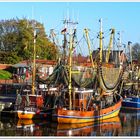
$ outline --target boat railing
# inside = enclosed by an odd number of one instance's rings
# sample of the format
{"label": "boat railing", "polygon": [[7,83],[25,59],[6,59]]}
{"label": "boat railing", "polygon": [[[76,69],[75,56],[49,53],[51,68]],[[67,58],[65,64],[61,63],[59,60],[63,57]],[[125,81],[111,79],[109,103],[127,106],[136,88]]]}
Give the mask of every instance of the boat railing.
{"label": "boat railing", "polygon": [[26,105],[20,104],[21,105],[15,104],[15,110],[21,110],[34,111],[38,108],[36,104],[34,103],[30,103],[30,105]]}
{"label": "boat railing", "polygon": [[[87,110],[87,108],[84,108],[80,106],[76,106],[71,108],[71,110],[80,111],[91,111],[95,110],[95,112],[98,108],[98,106],[96,105],[92,106],[89,106]],[[69,106],[63,106],[63,110],[69,110],[70,109]]]}

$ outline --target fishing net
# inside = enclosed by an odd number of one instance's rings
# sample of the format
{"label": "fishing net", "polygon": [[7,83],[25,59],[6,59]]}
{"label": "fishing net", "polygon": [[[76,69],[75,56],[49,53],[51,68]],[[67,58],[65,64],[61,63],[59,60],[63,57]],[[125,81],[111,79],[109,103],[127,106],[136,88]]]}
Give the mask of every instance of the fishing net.
{"label": "fishing net", "polygon": [[115,91],[118,87],[122,79],[123,72],[124,71],[119,69],[121,68],[113,68],[115,67],[110,68],[101,66],[101,65],[100,63],[99,70],[99,78],[98,76],[100,84],[100,85],[103,90],[107,92],[111,92]]}
{"label": "fishing net", "polygon": [[85,88],[93,88],[93,85],[95,81],[96,75],[97,73],[95,69],[86,67],[82,67],[78,66],[80,67],[75,67],[74,66],[73,71],[78,71],[78,73],[73,73],[72,76],[73,81],[74,81],[80,86],[78,87]]}
{"label": "fishing net", "polygon": [[105,82],[105,84],[109,86],[110,87],[115,87],[113,86],[117,83],[120,73],[120,68],[112,68],[102,67],[102,72],[103,78]]}
{"label": "fishing net", "polygon": [[[79,88],[79,87],[86,88],[93,88],[93,86],[95,79],[96,75],[96,71],[92,68],[80,67],[76,67],[76,66],[72,68],[72,71],[78,71],[78,73],[72,73],[72,86],[75,86]],[[38,83],[45,83],[49,85],[53,85],[53,86],[62,84],[66,86],[68,86],[69,82],[69,67],[65,65],[59,64],[61,65],[57,65],[54,70],[52,74],[44,80],[38,77]]]}

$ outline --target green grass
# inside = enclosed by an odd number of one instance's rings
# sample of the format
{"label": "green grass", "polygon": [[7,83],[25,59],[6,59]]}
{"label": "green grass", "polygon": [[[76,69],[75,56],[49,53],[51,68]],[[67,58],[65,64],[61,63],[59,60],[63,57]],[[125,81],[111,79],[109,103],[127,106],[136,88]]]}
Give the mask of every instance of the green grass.
{"label": "green grass", "polygon": [[13,75],[9,72],[4,70],[0,70],[0,79],[10,79],[12,76]]}

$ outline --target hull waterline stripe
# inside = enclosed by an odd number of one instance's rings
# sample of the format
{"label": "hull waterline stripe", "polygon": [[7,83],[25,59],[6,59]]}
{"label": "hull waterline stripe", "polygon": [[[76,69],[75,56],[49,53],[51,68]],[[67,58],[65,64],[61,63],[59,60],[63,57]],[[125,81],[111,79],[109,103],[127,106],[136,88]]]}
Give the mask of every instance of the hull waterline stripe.
{"label": "hull waterline stripe", "polygon": [[119,110],[120,110],[120,107],[115,110],[109,113],[101,115],[102,116],[97,116],[89,117],[85,117],[71,116],[65,116],[61,115],[63,116],[59,115],[59,116],[55,114],[51,116],[56,117],[63,118],[67,118],[80,119],[94,119],[104,117],[110,115]]}

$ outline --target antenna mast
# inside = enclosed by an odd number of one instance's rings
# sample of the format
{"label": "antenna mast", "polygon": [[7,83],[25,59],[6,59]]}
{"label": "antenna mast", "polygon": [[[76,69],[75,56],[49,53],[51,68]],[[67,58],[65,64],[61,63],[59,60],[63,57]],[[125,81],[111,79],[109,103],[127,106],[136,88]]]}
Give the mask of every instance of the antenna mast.
{"label": "antenna mast", "polygon": [[34,30],[33,35],[33,40],[34,38],[33,43],[34,43],[33,48],[33,64],[32,77],[32,93],[34,96],[35,92],[35,87],[36,73],[36,45],[37,33],[37,29],[41,28],[40,27],[36,27],[36,23],[34,23],[33,28],[33,32]]}
{"label": "antenna mast", "polygon": [[100,43],[99,41],[100,51],[100,62],[102,62],[103,52],[103,44],[102,40],[103,38],[102,25],[102,18],[99,20],[100,24],[100,30],[99,35]]}
{"label": "antenna mast", "polygon": [[120,49],[122,45],[122,34],[119,30],[118,35],[119,35],[118,42],[119,40],[118,44],[119,42],[118,46],[119,52],[119,57],[120,55]]}
{"label": "antenna mast", "polygon": [[33,65],[32,78],[32,93],[34,96],[35,92],[35,82],[36,78],[35,80],[36,66],[35,60],[36,58],[36,39],[37,37],[35,27],[34,30],[34,40],[33,53]]}
{"label": "antenna mast", "polygon": [[71,25],[70,27],[69,34],[69,42],[70,40],[69,45],[69,84],[68,88],[69,92],[69,107],[71,111],[72,107],[72,94],[71,96],[72,92],[72,73],[75,71],[72,71],[72,54],[74,46],[74,38],[76,33],[76,29],[74,27],[74,30],[71,26],[74,25],[79,24],[77,22],[73,22],[69,20],[65,20],[64,23],[68,24],[66,25]]}

